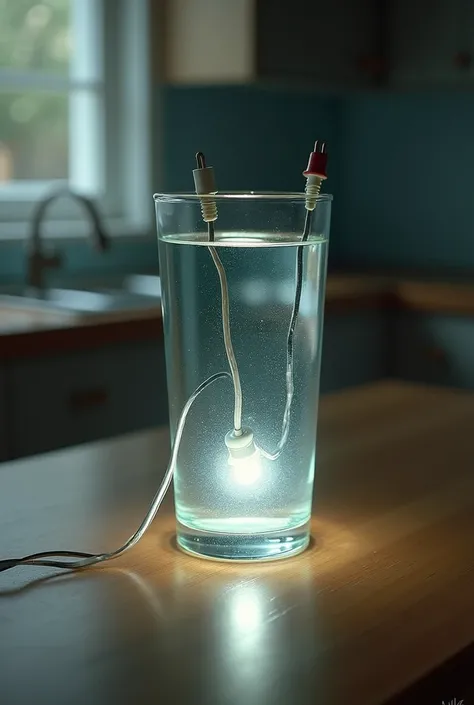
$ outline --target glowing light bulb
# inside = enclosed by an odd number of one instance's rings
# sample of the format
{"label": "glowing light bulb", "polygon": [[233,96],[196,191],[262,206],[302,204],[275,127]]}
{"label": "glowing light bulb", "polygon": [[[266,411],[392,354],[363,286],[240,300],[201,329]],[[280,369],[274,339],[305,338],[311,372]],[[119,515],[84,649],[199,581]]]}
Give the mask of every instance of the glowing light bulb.
{"label": "glowing light bulb", "polygon": [[252,485],[258,482],[261,476],[262,472],[261,456],[259,451],[255,447],[255,451],[248,457],[237,459],[229,455],[229,465],[231,466],[233,479],[236,484],[245,485]]}
{"label": "glowing light bulb", "polygon": [[240,436],[234,431],[229,432],[225,438],[225,442],[229,451],[228,463],[232,470],[232,475],[233,481],[237,484],[247,486],[256,484],[262,475],[262,460],[261,455],[253,440],[253,432],[247,428],[241,431]]}

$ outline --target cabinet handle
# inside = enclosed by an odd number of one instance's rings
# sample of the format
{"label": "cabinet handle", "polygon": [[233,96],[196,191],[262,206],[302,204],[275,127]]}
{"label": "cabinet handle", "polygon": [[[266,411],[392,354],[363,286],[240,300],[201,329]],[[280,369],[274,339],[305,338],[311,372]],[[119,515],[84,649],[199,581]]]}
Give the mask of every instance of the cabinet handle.
{"label": "cabinet handle", "polygon": [[106,388],[102,387],[98,387],[96,388],[92,388],[80,390],[73,390],[69,396],[69,405],[73,411],[84,411],[90,409],[98,408],[105,405],[108,399],[108,392]]}

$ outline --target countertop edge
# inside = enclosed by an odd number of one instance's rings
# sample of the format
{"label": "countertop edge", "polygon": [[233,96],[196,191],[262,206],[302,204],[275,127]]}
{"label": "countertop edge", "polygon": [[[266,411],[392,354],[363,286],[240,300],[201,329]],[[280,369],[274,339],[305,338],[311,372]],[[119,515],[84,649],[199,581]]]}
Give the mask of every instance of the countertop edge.
{"label": "countertop edge", "polygon": [[[31,316],[31,322],[20,325],[5,323],[0,334],[0,361],[25,357],[34,357],[72,350],[91,349],[106,345],[148,339],[163,339],[161,311],[158,307],[138,311],[122,312],[106,317],[84,317],[44,320]],[[382,310],[474,316],[474,286],[466,283],[452,283],[403,279],[375,275],[329,274],[327,278],[325,309],[327,313],[342,315],[357,310]],[[11,309],[8,314],[13,317],[15,312]]]}

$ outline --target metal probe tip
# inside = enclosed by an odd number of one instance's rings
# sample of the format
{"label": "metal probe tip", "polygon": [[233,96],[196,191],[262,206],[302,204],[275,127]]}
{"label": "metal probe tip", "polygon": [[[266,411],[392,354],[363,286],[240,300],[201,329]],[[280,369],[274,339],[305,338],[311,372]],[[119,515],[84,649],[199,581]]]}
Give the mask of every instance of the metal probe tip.
{"label": "metal probe tip", "polygon": [[196,152],[196,159],[197,167],[200,168],[205,168],[206,166],[206,162],[204,154],[202,152],[198,152],[197,154]]}
{"label": "metal probe tip", "polygon": [[316,140],[316,141],[314,145],[314,150],[312,151],[316,152],[325,153],[326,151],[326,142],[322,142],[319,149],[318,148],[319,144],[319,140]]}

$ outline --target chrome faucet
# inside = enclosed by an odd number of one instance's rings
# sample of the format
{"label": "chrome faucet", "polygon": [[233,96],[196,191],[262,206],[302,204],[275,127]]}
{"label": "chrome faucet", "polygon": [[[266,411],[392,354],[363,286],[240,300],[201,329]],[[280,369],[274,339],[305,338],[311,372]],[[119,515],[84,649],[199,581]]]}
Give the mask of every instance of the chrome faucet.
{"label": "chrome faucet", "polygon": [[37,204],[33,213],[31,221],[31,229],[27,245],[27,268],[26,281],[27,285],[41,290],[44,286],[43,274],[46,269],[60,267],[62,260],[61,256],[53,250],[48,253],[44,252],[41,230],[42,223],[48,207],[55,201],[63,197],[70,198],[78,202],[86,212],[92,225],[90,236],[94,246],[98,251],[102,252],[108,249],[110,245],[110,241],[104,230],[96,205],[91,199],[66,188],[61,188],[48,195]]}

